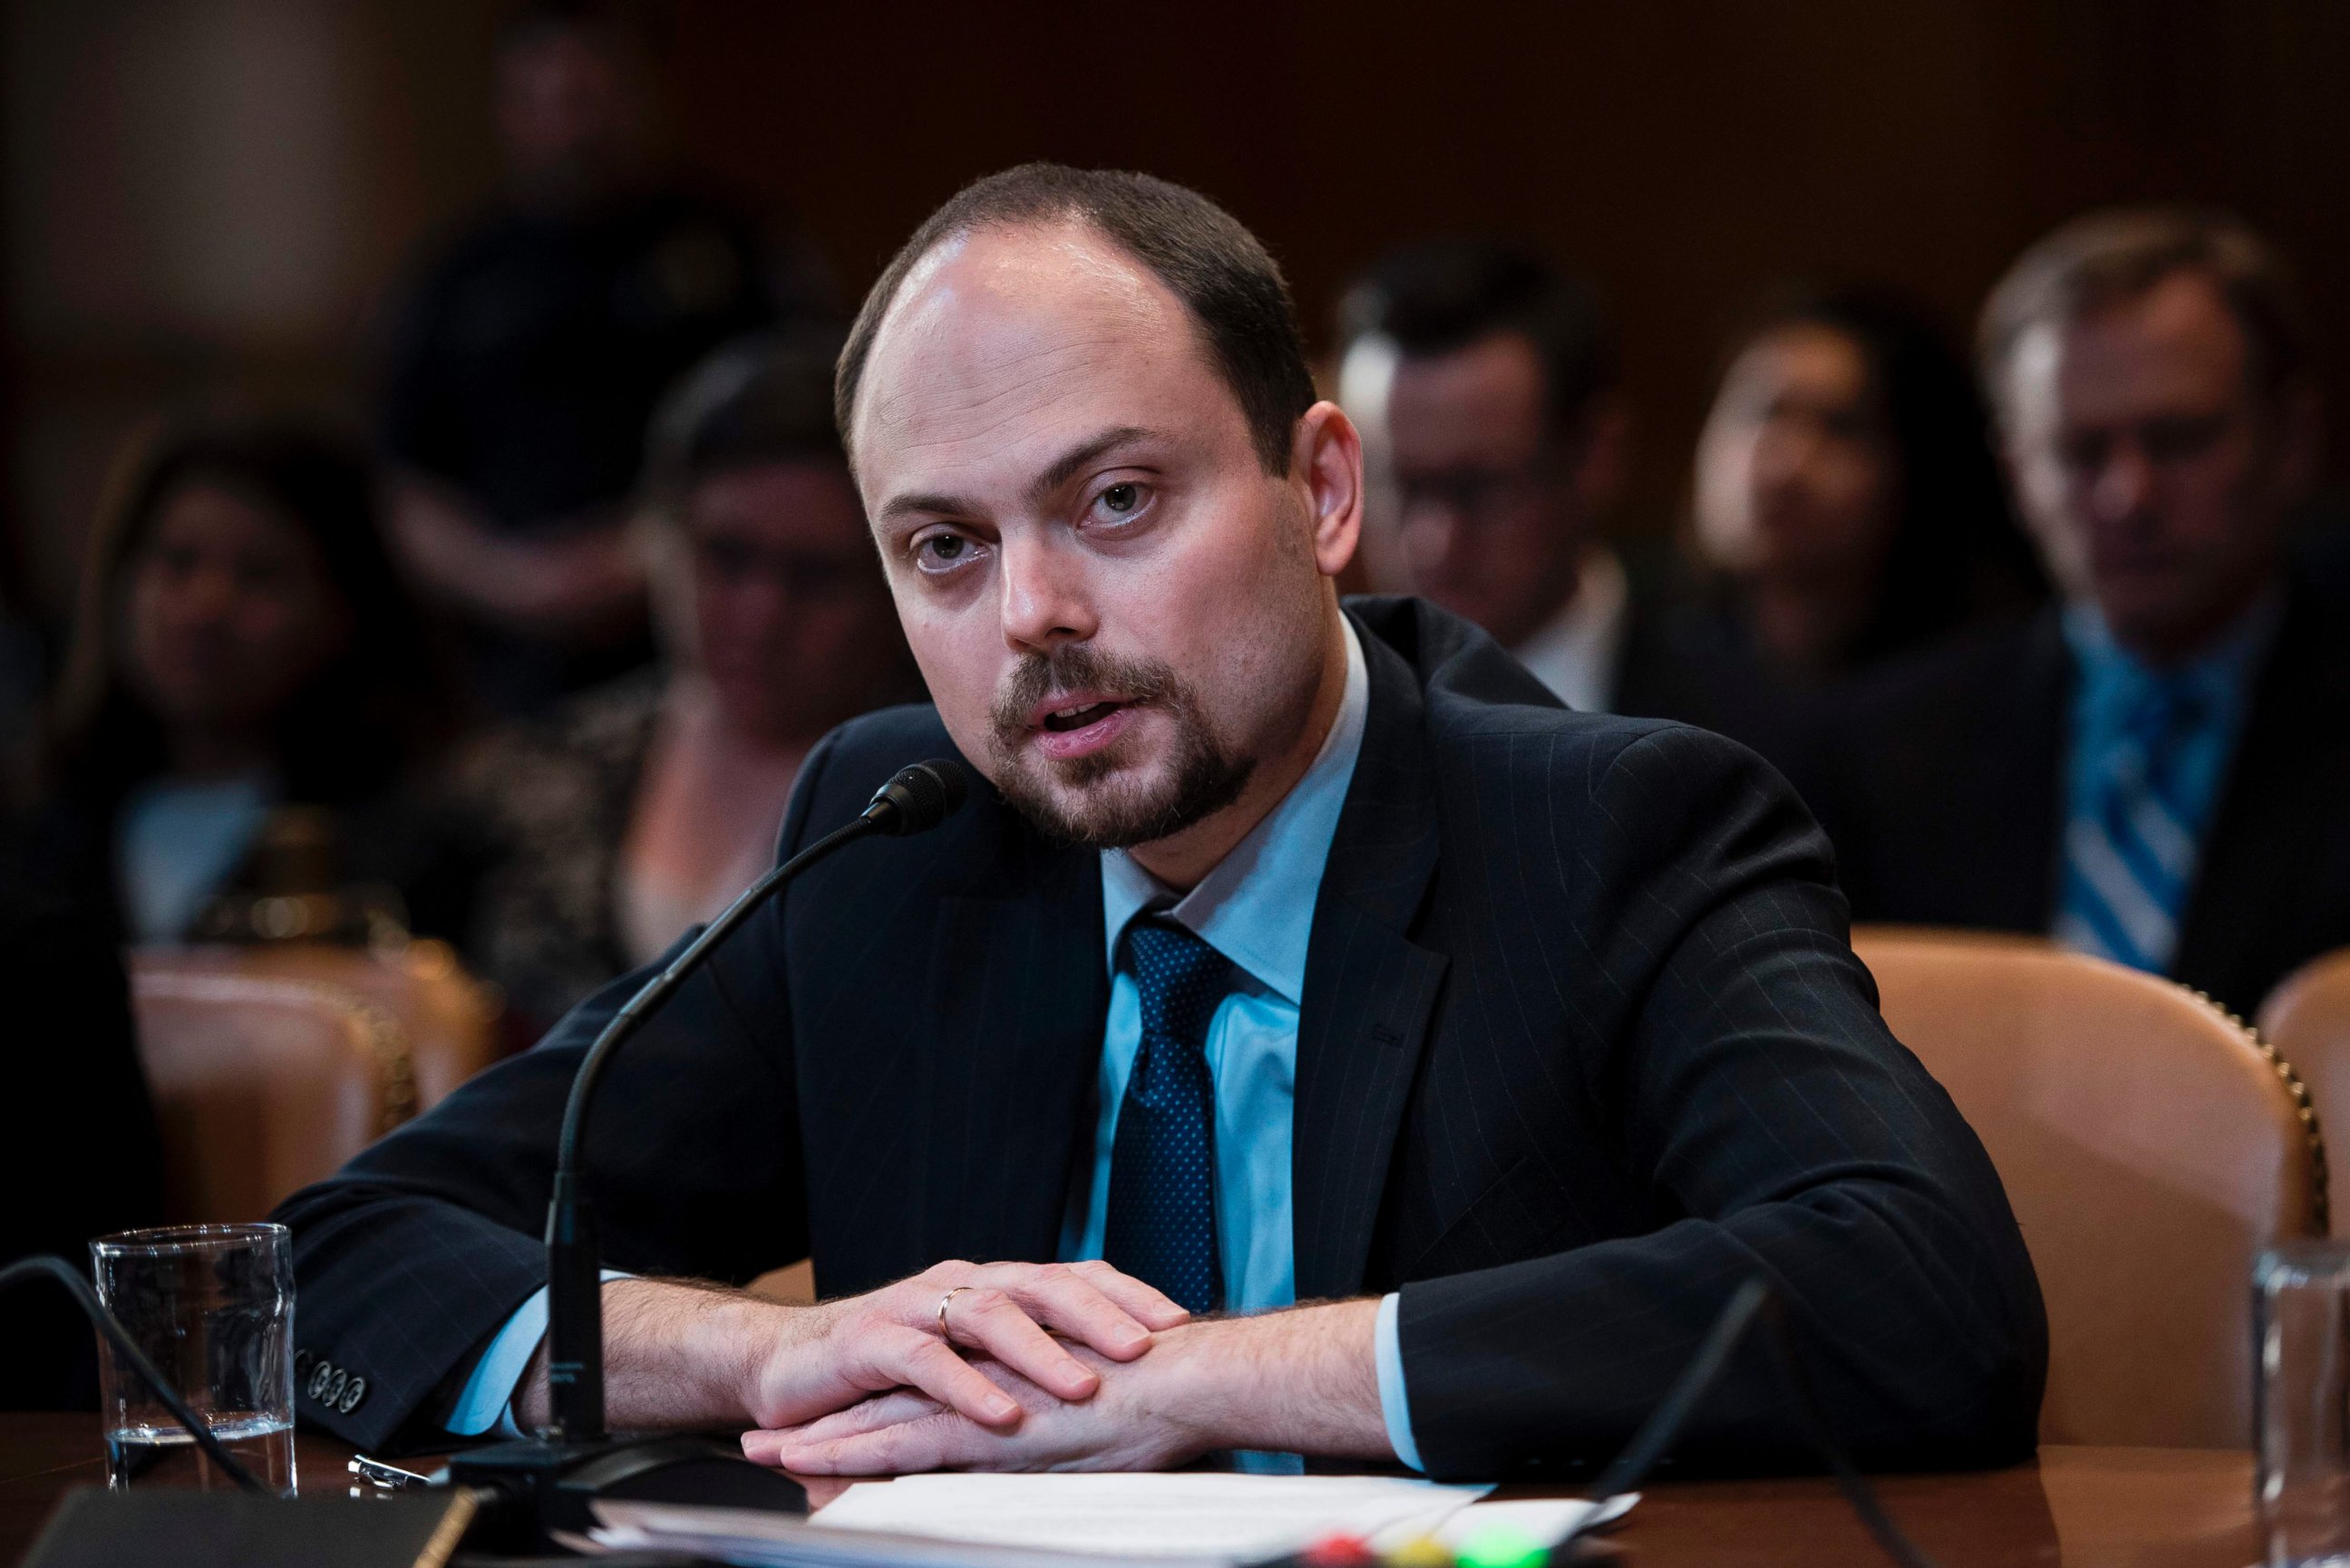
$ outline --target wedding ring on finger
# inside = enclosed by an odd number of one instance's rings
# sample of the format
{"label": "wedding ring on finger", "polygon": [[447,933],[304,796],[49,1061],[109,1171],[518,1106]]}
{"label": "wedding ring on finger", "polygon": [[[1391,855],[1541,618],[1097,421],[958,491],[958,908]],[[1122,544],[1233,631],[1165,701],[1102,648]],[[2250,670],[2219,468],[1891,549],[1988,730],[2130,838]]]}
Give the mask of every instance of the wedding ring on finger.
{"label": "wedding ring on finger", "polygon": [[948,1324],[948,1313],[951,1303],[959,1294],[976,1288],[964,1283],[950,1289],[942,1296],[937,1308],[937,1318],[940,1336],[950,1344],[953,1343]]}

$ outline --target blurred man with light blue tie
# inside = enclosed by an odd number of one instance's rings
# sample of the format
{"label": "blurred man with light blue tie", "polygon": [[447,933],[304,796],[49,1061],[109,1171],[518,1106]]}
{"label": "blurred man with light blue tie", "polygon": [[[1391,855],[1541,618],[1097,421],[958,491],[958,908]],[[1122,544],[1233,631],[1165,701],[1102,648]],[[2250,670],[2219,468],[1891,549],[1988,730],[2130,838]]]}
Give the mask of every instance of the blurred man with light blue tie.
{"label": "blurred man with light blue tie", "polygon": [[2064,226],[2026,253],[1991,297],[1981,333],[1982,367],[2017,502],[2068,602],[2036,621],[1891,672],[1836,723],[1808,792],[1835,838],[1856,918],[2050,932],[2068,946],[2189,983],[2247,1014],[2292,967],[2350,938],[2350,654],[2329,606],[2292,569],[2290,539],[2318,469],[2319,416],[2302,313],[2279,264],[2254,233],[2222,213],[2147,208],[2095,213]]}

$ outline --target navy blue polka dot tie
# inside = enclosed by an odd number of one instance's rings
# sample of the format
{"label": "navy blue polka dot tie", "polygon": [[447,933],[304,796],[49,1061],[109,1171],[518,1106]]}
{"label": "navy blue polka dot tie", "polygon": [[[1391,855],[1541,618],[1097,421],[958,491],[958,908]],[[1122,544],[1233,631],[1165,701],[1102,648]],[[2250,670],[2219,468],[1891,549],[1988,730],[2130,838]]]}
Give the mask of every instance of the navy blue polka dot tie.
{"label": "navy blue polka dot tie", "polygon": [[1115,1268],[1153,1285],[1194,1314],[1218,1310],[1223,1296],[1214,1208],[1214,1096],[1204,1048],[1209,1023],[1231,985],[1231,964],[1197,935],[1170,921],[1149,917],[1129,926],[1124,940],[1127,966],[1139,991],[1142,1035],[1116,1122],[1103,1255]]}

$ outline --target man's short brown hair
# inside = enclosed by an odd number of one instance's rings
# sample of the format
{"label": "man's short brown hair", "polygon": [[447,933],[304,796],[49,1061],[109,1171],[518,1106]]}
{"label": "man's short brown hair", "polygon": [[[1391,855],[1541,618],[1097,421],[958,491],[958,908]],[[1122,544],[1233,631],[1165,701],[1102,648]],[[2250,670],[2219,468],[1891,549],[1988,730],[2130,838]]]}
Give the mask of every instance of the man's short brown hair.
{"label": "man's short brown hair", "polygon": [[1984,308],[1977,337],[1978,368],[1991,402],[2004,414],[2009,365],[2020,338],[2036,327],[2065,325],[2142,296],[2174,275],[2188,271],[2206,275],[2219,290],[2244,337],[2251,389],[2271,402],[2310,372],[2310,338],[2305,317],[2287,270],[2272,248],[2251,226],[2230,213],[2212,208],[2147,206],[2101,210],[2073,219],[2028,248],[1996,286]]}
{"label": "man's short brown hair", "polygon": [[834,410],[844,446],[848,442],[856,394],[879,324],[913,266],[944,241],[982,229],[1074,222],[1096,230],[1139,261],[1181,301],[1198,327],[1212,363],[1240,403],[1261,462],[1269,473],[1287,472],[1296,421],[1316,400],[1295,308],[1278,265],[1253,235],[1227,212],[1196,192],[1146,174],[1031,162],[983,178],[962,189],[926,220],[892,259],[864,301],[838,361]]}

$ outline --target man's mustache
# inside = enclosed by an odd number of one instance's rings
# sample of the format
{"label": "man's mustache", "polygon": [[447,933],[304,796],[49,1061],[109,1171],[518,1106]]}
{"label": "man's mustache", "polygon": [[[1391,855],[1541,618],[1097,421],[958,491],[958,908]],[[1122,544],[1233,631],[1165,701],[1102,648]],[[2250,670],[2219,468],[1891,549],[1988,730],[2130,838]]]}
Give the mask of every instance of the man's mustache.
{"label": "man's mustache", "polygon": [[1119,658],[1081,644],[1024,656],[1003,685],[991,709],[994,742],[1006,753],[1016,752],[1028,733],[1030,717],[1039,704],[1056,693],[1084,691],[1113,693],[1128,703],[1162,701],[1180,695],[1185,689],[1171,666],[1159,659]]}

